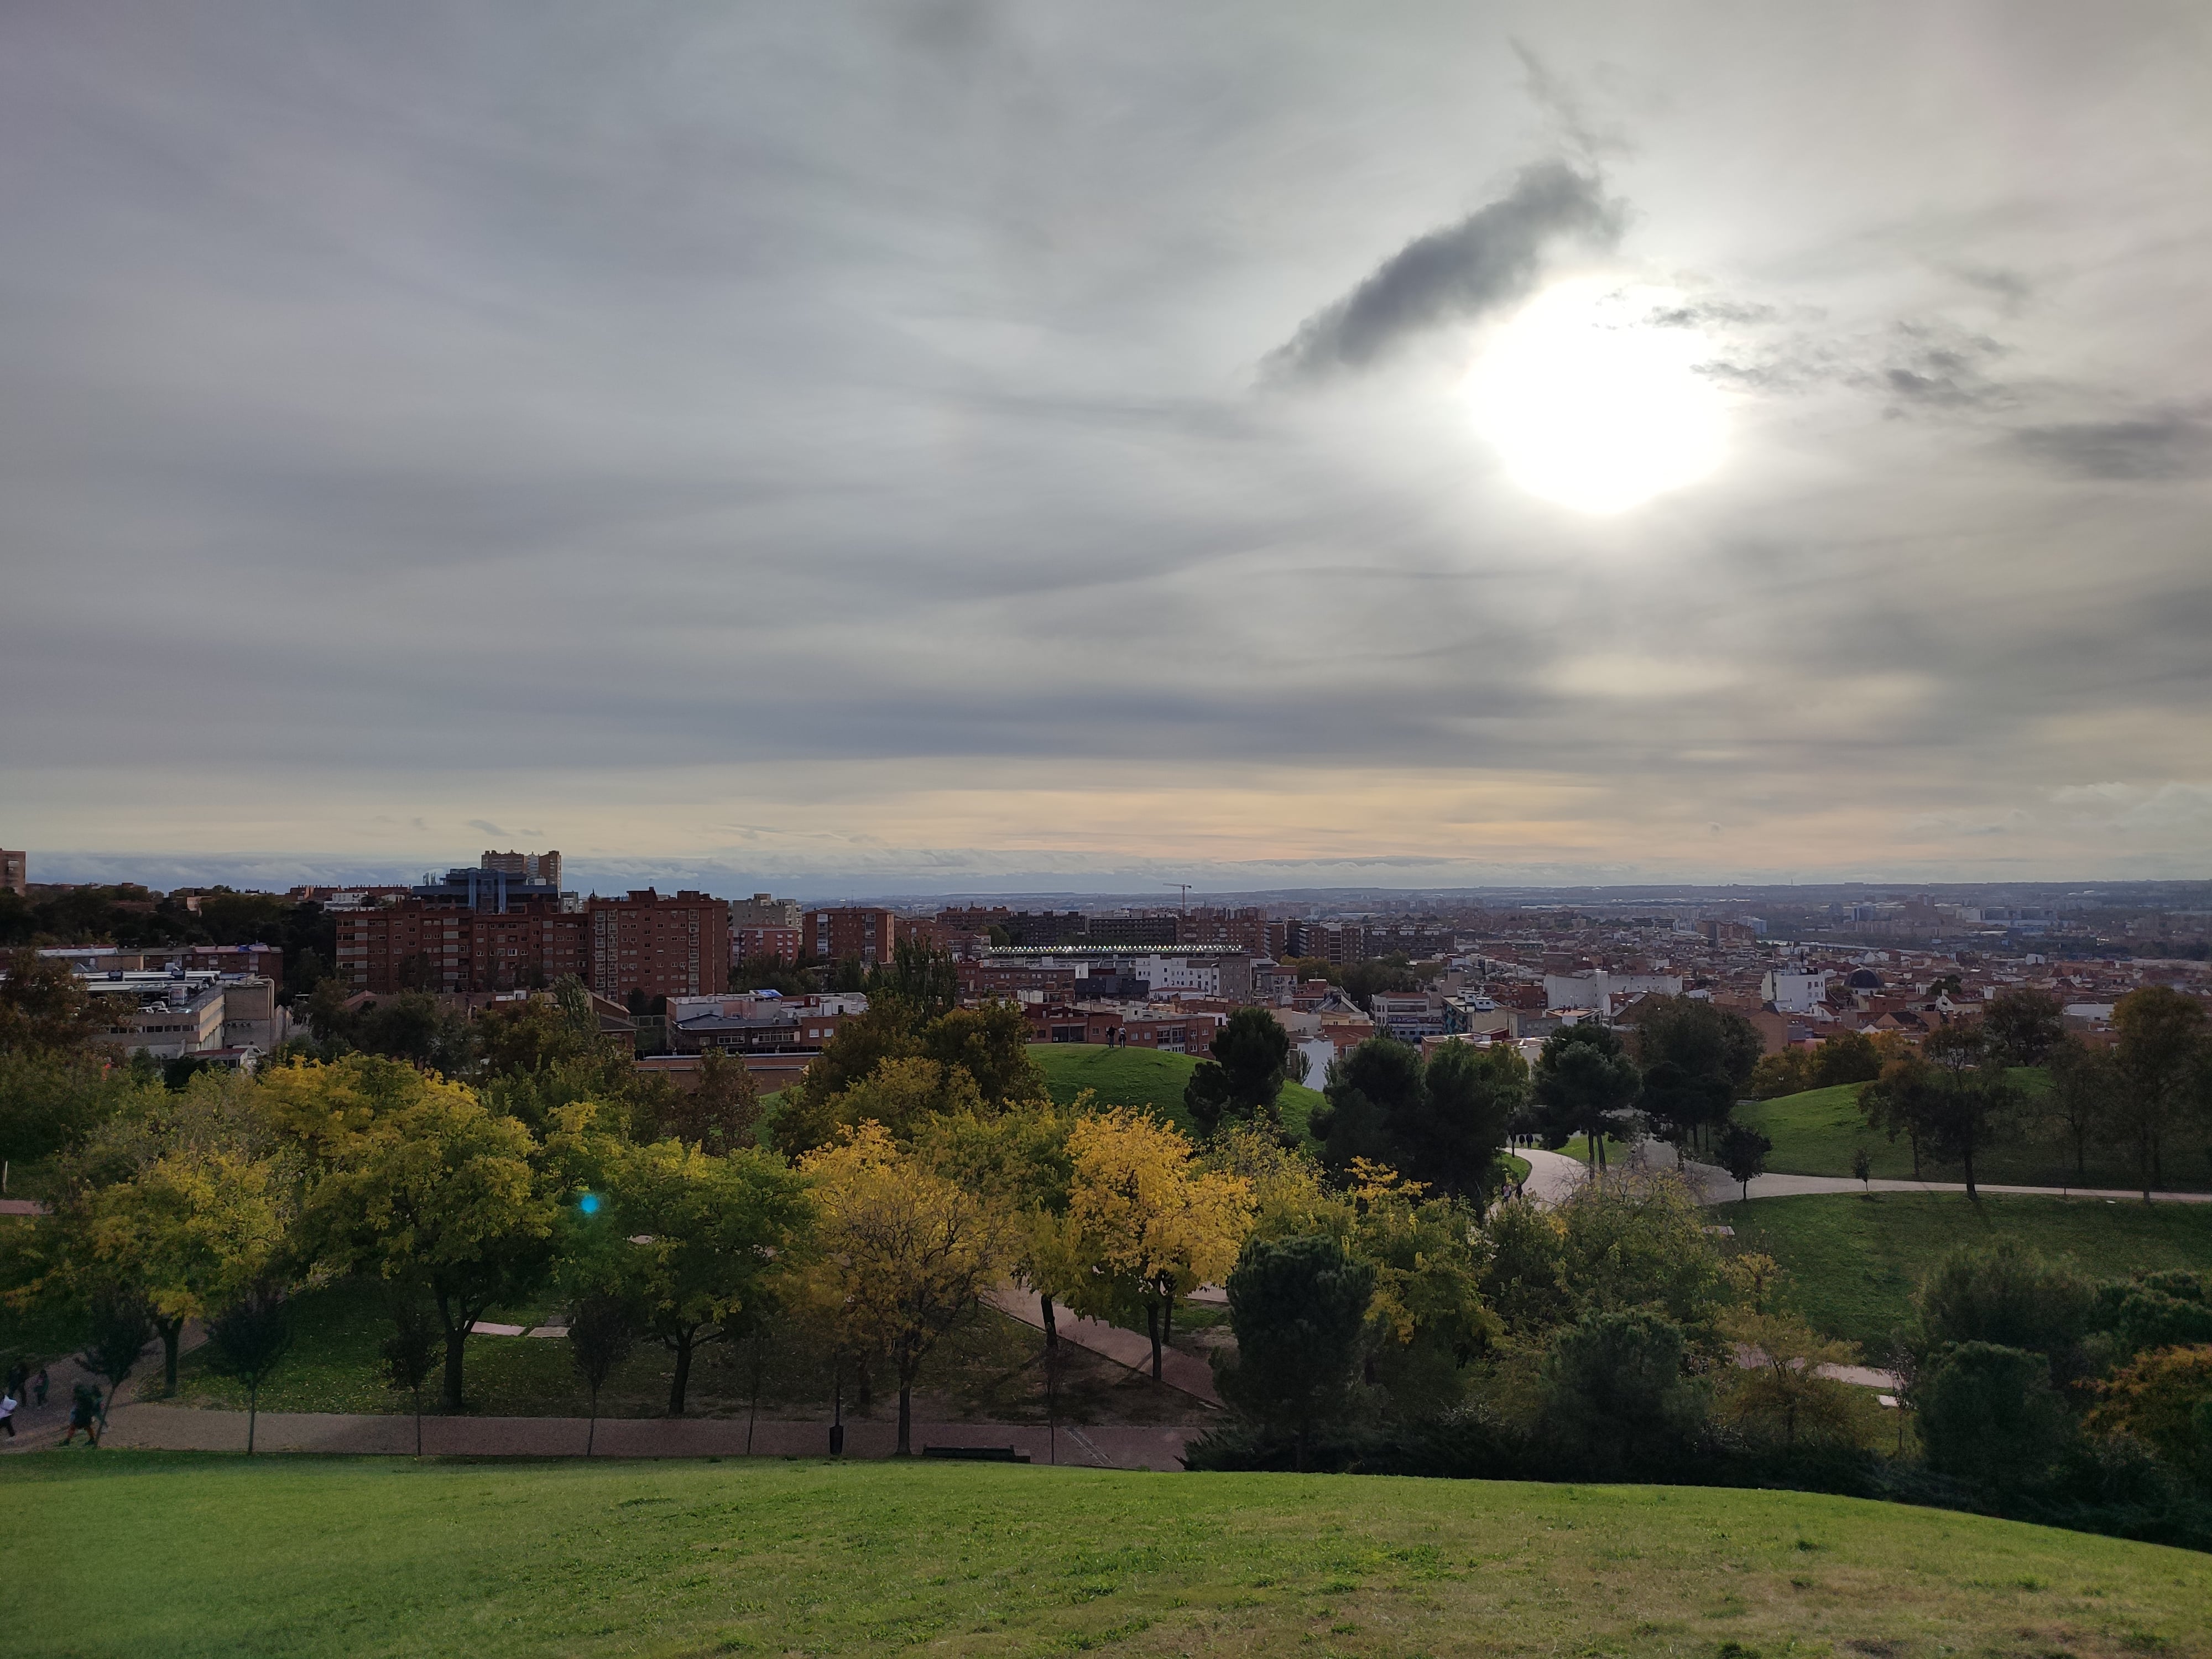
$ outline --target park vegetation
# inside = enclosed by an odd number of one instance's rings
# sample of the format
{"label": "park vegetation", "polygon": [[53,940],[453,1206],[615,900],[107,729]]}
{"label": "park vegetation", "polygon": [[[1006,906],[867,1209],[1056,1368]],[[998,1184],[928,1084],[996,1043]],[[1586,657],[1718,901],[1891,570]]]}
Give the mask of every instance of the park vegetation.
{"label": "park vegetation", "polygon": [[[1200,1286],[1224,1285],[1234,1346],[1216,1350],[1216,1378],[1235,1419],[1192,1447],[1194,1466],[1801,1486],[2021,1513],[2147,1537],[2205,1544],[2212,1315],[2203,1281],[2185,1273],[2097,1285],[2014,1251],[1947,1260],[1923,1288],[1894,1355],[1913,1433],[1823,1369],[1863,1357],[1799,1318],[1775,1261],[1715,1234],[1687,1182],[1604,1151],[1650,1133],[1750,1178],[1764,1140],[1730,1116],[1763,1062],[1747,1023],[1698,999],[1649,999],[1631,1036],[1589,1021],[1557,1031],[1530,1066],[1509,1048],[1365,1041],[1329,1066],[1309,1146],[1285,1132],[1276,1108],[1291,1049],[1264,1009],[1230,1020],[1186,1096],[1197,1137],[1144,1109],[1050,1100],[1014,1006],[959,1007],[941,959],[915,951],[893,962],[801,1083],[766,1105],[738,1065],[718,1064],[690,1097],[637,1078],[573,982],[499,1013],[471,1036],[461,1072],[366,1051],[293,1055],[252,1077],[211,1071],[170,1080],[93,1054],[72,986],[20,961],[0,1002],[9,1143],[40,1160],[49,1214],[6,1233],[4,1293],[67,1318],[89,1367],[118,1386],[157,1335],[173,1377],[177,1333],[198,1321],[252,1400],[287,1361],[289,1298],[340,1277],[376,1285],[389,1317],[384,1375],[415,1403],[469,1409],[471,1340],[489,1314],[521,1305],[559,1305],[596,1423],[600,1388],[634,1345],[659,1345],[674,1364],[667,1413],[682,1415],[696,1354],[799,1322],[862,1379],[882,1366],[898,1389],[898,1450],[910,1451],[915,1384],[929,1354],[1012,1279],[1041,1301],[1049,1350],[1056,1306],[1147,1334],[1155,1377]],[[1867,1085],[1883,1121],[1968,1164],[2021,1113],[2011,1037],[1986,1024],[1880,1063]],[[2108,1065],[2135,1094],[2111,1109],[2153,1171],[2197,1122],[2203,1047],[2185,1014],[2156,1000],[2133,1005]],[[1505,1159],[1517,1136],[1589,1147],[1589,1178],[1548,1206],[1515,1195]],[[2054,1036],[2039,1056],[2058,1072],[2083,1063]]]}

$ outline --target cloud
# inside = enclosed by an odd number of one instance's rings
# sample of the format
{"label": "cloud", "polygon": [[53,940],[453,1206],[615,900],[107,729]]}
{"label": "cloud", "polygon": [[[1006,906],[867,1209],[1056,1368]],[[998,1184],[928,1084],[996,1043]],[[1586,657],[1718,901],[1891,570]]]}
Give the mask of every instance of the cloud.
{"label": "cloud", "polygon": [[2012,443],[2039,465],[2070,477],[2119,481],[2153,482],[2202,477],[2212,471],[2212,427],[2199,420],[2171,414],[2119,421],[2070,423],[2025,428],[2013,434]]}
{"label": "cloud", "polygon": [[1902,321],[1895,330],[1901,343],[1872,380],[1878,388],[1903,404],[1923,409],[1951,410],[1997,406],[2012,401],[2011,392],[1989,378],[1984,367],[2004,354],[2004,348],[1992,338],[1940,325]]}
{"label": "cloud", "polygon": [[1511,191],[1454,225],[1416,239],[1387,260],[1347,295],[1304,322],[1292,339],[1270,357],[1270,367],[1279,374],[1302,377],[1365,367],[1413,336],[1448,323],[1470,320],[1523,295],[1534,286],[1545,253],[1556,242],[1575,237],[1608,248],[1619,240],[1626,214],[1623,204],[1605,196],[1599,178],[1555,159],[1523,170]]}

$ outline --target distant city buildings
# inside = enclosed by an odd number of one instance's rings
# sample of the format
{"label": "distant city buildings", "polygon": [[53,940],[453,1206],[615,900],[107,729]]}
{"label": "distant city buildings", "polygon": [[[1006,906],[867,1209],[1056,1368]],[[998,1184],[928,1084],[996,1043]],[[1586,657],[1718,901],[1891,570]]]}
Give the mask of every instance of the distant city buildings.
{"label": "distant city buildings", "polygon": [[821,963],[836,963],[852,960],[871,966],[890,962],[894,954],[897,921],[896,915],[885,908],[848,907],[807,911],[803,917],[802,937],[805,953]]}
{"label": "distant city buildings", "polygon": [[9,890],[19,897],[27,896],[27,854],[21,851],[0,849],[0,890]]}

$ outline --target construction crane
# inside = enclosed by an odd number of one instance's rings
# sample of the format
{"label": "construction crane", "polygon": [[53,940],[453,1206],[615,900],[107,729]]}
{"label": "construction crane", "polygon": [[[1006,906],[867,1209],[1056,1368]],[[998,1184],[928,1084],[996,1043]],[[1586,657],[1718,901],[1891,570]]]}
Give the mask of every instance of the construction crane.
{"label": "construction crane", "polygon": [[1170,890],[1179,890],[1182,896],[1182,914],[1187,917],[1188,895],[1191,890],[1191,884],[1164,884],[1164,887]]}

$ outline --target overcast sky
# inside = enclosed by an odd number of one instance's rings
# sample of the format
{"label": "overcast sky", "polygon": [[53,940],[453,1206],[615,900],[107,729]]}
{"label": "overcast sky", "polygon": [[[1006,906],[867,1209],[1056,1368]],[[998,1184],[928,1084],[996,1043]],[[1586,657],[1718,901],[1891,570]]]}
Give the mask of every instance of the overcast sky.
{"label": "overcast sky", "polygon": [[[2212,821],[2212,7],[2175,4],[1224,5],[147,4],[39,0],[0,9],[0,844],[30,847],[40,875],[410,872],[504,845],[561,848],[574,866],[820,891],[1192,881],[1215,886],[1735,878],[2205,876]],[[1725,459],[1706,478],[1625,512],[1578,513],[1524,489],[1469,416],[1467,377],[1532,299],[1577,279],[1665,295],[1727,413]]]}

